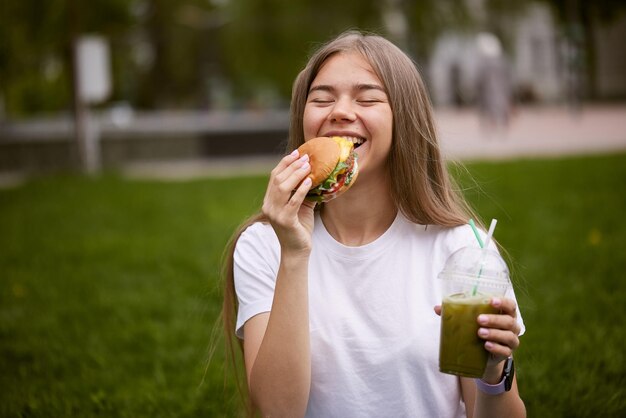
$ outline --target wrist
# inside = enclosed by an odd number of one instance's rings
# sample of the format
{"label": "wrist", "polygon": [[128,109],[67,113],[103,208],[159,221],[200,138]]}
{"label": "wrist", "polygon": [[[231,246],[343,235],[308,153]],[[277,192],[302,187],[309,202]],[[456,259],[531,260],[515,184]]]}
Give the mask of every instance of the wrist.
{"label": "wrist", "polygon": [[280,253],[281,259],[305,260],[308,260],[311,254],[311,248],[299,248],[297,249],[281,249]]}
{"label": "wrist", "polygon": [[303,263],[308,263],[310,256],[311,250],[309,247],[304,249],[288,249],[290,250],[282,249],[281,252],[281,263],[286,266],[291,266],[300,265]]}
{"label": "wrist", "polygon": [[504,361],[502,373],[497,383],[493,383],[486,381],[483,379],[475,379],[475,382],[479,391],[489,395],[499,395],[510,390],[512,386],[515,372],[513,358],[509,357]]}
{"label": "wrist", "polygon": [[481,379],[484,382],[488,384],[496,384],[500,382],[502,377],[503,368],[506,359],[492,365],[487,365],[484,373]]}

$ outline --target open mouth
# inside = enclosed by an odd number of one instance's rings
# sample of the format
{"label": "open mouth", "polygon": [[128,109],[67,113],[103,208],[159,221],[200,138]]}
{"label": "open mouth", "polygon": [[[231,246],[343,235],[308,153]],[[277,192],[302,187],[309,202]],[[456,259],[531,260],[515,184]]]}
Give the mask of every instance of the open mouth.
{"label": "open mouth", "polygon": [[367,141],[363,138],[359,137],[352,137],[344,136],[343,138],[352,142],[355,149],[359,147],[364,143]]}

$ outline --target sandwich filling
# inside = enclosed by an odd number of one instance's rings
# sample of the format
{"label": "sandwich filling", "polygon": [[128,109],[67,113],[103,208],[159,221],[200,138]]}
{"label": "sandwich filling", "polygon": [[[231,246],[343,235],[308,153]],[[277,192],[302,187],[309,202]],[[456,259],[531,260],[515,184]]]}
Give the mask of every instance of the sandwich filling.
{"label": "sandwich filling", "polygon": [[319,202],[329,200],[342,189],[350,185],[354,178],[358,168],[357,159],[357,155],[354,151],[353,142],[339,137],[332,137],[341,146],[341,152],[338,164],[327,178],[319,185],[308,192],[307,198]]}

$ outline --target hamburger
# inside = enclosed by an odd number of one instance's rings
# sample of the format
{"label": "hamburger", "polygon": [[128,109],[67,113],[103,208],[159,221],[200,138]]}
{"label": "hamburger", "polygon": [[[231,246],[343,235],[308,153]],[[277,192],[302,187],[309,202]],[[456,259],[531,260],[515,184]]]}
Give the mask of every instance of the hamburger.
{"label": "hamburger", "polygon": [[349,188],[355,182],[358,172],[357,156],[352,141],[341,137],[317,137],[309,140],[302,145],[298,149],[300,155],[308,154],[311,168],[310,177],[312,181],[312,186],[306,197],[309,201],[326,202],[338,196]]}

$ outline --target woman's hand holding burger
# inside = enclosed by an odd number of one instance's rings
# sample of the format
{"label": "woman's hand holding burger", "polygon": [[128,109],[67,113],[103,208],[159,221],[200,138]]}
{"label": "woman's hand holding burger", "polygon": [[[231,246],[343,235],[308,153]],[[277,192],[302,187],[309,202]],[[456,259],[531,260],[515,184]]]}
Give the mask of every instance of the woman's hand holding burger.
{"label": "woman's hand holding burger", "polygon": [[313,225],[313,212],[316,202],[326,202],[335,198],[347,190],[356,180],[358,173],[357,155],[354,151],[353,143],[347,139],[339,137],[317,137],[307,141],[296,150],[282,159],[271,173],[262,209],[263,213],[268,217],[280,241],[282,251],[293,251],[297,253],[310,251]]}
{"label": "woman's hand holding burger", "polygon": [[311,232],[312,234],[315,202],[304,200],[312,185],[312,181],[309,176],[311,171],[310,159],[307,154],[300,155],[298,149],[284,157],[272,171],[262,207],[263,214],[267,216],[279,239],[282,252],[302,253],[308,255],[311,248]]}

